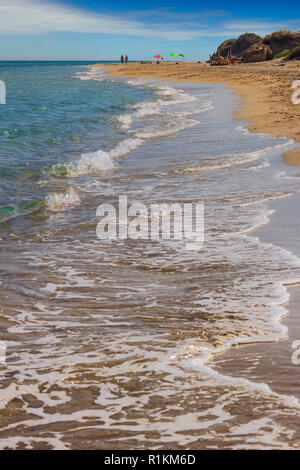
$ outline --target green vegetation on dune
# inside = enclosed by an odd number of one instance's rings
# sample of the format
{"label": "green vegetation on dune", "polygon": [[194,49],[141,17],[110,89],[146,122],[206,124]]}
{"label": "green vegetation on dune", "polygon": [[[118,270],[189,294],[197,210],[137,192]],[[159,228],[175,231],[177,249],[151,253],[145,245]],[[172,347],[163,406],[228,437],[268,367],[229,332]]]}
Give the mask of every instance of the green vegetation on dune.
{"label": "green vegetation on dune", "polygon": [[287,58],[290,60],[300,60],[300,45],[296,47],[291,51],[291,52]]}
{"label": "green vegetation on dune", "polygon": [[288,56],[291,52],[291,50],[290,49],[286,49],[274,55],[273,59],[277,59],[282,58]]}

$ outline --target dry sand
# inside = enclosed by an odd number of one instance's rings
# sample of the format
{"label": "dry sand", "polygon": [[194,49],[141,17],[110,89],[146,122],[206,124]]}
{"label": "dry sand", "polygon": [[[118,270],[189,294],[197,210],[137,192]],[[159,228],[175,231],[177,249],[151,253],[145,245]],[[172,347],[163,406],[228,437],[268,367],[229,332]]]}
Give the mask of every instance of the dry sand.
{"label": "dry sand", "polygon": [[[126,65],[116,64],[104,65],[112,75],[148,78],[157,78],[176,81],[183,81],[227,84],[243,97],[244,106],[236,112],[236,118],[251,122],[247,127],[251,132],[263,132],[278,137],[288,137],[300,143],[300,105],[293,104],[291,99],[293,91],[291,85],[294,80],[300,80],[300,61],[283,62],[279,60],[260,63],[230,65],[232,66],[211,66],[205,63],[177,63],[173,62],[156,64],[155,61],[151,64],[130,63]],[[300,167],[300,146],[297,150],[289,152],[284,156],[286,163]]]}

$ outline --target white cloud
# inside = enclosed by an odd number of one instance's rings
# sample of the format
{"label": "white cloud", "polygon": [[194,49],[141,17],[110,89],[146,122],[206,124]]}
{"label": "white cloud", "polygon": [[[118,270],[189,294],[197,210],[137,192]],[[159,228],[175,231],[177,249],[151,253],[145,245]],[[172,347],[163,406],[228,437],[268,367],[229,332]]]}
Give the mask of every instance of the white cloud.
{"label": "white cloud", "polygon": [[54,32],[99,33],[97,34],[111,34],[150,37],[158,37],[173,40],[185,40],[192,39],[199,36],[199,31],[181,29],[171,30],[166,24],[164,28],[158,27],[152,27],[137,21],[128,20],[118,17],[89,12],[78,8],[64,6],[58,3],[48,2],[41,0],[0,0],[0,34],[36,34]]}
{"label": "white cloud", "polygon": [[198,18],[202,20],[209,18],[216,18],[228,16],[228,12],[221,10],[205,10],[201,12],[199,11],[189,13],[177,11],[174,11],[174,7],[162,7],[156,9],[150,10],[146,10],[128,11],[128,15],[131,17],[156,17],[163,18],[181,21],[190,20],[194,20]]}
{"label": "white cloud", "polygon": [[[226,16],[226,12],[214,10],[194,14],[174,12],[172,8],[164,8],[157,10],[147,10],[139,12],[127,12],[127,20],[120,15],[113,15],[93,13],[83,9],[67,6],[48,0],[0,0],[0,35],[27,35],[59,32],[105,34],[156,38],[180,41],[196,39],[202,37],[222,37],[237,36],[247,31],[254,32],[262,35],[278,29],[298,29],[300,21],[296,20],[277,22],[258,20],[233,20],[221,21],[220,18]],[[159,24],[141,22],[141,18],[153,15],[157,12],[161,13],[156,20],[164,19],[165,23]],[[210,18],[212,26],[188,22],[190,19],[206,20]]]}
{"label": "white cloud", "polygon": [[257,20],[238,20],[230,21],[224,24],[224,29],[234,31],[239,30],[237,31],[250,32],[257,32],[259,31],[264,32],[268,32],[283,29],[296,29],[300,24],[300,20],[295,19],[291,20],[281,21],[271,21]]}

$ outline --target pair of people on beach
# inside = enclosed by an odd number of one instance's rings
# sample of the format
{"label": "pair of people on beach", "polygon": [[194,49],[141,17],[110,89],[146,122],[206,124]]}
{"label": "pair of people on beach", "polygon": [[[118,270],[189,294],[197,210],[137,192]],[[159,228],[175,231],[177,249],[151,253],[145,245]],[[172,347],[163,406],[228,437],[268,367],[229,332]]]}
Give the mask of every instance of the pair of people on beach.
{"label": "pair of people on beach", "polygon": [[125,60],[126,65],[128,61],[128,57],[126,54],[125,59],[122,53],[121,58],[121,63],[123,64]]}

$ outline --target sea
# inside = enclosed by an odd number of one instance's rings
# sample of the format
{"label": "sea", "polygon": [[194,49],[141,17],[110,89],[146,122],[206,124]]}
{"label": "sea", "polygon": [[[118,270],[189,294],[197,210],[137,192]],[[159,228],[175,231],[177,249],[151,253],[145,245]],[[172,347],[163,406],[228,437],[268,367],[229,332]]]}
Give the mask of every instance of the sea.
{"label": "sea", "polygon": [[[100,64],[81,62],[0,62],[0,79],[6,84],[6,105],[0,105],[0,244],[0,449],[253,449],[262,448],[279,449],[300,448],[299,420],[300,412],[299,398],[288,392],[278,393],[263,379],[220,372],[214,365],[214,358],[226,355],[232,348],[253,347],[287,339],[289,332],[282,319],[288,314],[289,286],[300,282],[300,258],[282,246],[261,240],[255,231],[277,217],[272,202],[298,196],[300,181],[283,162],[282,154],[297,147],[292,140],[249,132],[244,121],[235,120],[234,112],[241,107],[241,98],[223,85],[200,83],[176,83],[160,80],[110,76]],[[97,230],[99,219],[98,206],[117,207],[121,196],[127,198],[129,204],[202,204],[204,208],[204,243],[199,249],[189,250],[184,239],[167,238],[99,238]]]}

